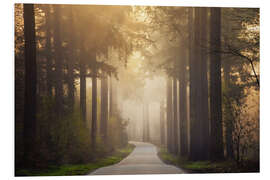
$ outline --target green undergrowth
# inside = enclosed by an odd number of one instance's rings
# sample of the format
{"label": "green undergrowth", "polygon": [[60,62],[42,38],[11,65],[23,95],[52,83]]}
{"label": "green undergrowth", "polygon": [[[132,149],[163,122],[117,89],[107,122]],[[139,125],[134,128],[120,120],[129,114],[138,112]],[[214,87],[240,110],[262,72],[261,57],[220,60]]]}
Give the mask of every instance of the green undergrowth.
{"label": "green undergrowth", "polygon": [[259,163],[251,162],[247,162],[240,165],[235,162],[236,161],[228,160],[218,162],[204,161],[199,161],[193,162],[195,161],[190,161],[186,158],[179,158],[178,156],[171,154],[164,148],[160,148],[158,154],[158,155],[163,162],[167,164],[171,164],[181,168],[187,172],[188,173],[230,173],[251,172],[259,172]]}
{"label": "green undergrowth", "polygon": [[129,144],[124,148],[118,149],[108,156],[100,159],[98,159],[93,162],[85,164],[70,164],[58,166],[50,166],[49,168],[45,169],[29,170],[31,169],[19,169],[15,171],[16,176],[51,176],[72,175],[84,175],[88,174],[98,168],[111,165],[119,162],[124,158],[130,154],[133,150],[135,146],[131,144]]}

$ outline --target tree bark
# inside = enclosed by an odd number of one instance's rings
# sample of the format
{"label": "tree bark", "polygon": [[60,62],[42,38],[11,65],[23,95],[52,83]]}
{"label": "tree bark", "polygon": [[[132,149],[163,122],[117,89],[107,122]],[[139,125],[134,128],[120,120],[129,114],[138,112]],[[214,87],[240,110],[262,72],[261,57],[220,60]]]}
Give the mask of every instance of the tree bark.
{"label": "tree bark", "polygon": [[149,122],[149,106],[148,102],[144,101],[146,102],[143,102],[143,140],[144,142],[148,142],[150,141],[150,137]]}
{"label": "tree bark", "polygon": [[[211,118],[210,116],[211,126],[211,147],[210,152],[212,160],[218,160],[223,159],[224,155],[223,148],[223,144],[222,121],[222,115],[221,92],[221,58],[219,53],[212,53],[210,56],[210,112]],[[220,34],[221,34],[220,24],[221,24],[221,8],[211,8],[210,28],[211,34],[210,40],[211,50],[214,50],[216,52],[220,52],[221,42]]]}
{"label": "tree bark", "polygon": [[201,86],[201,92],[200,90],[201,96],[200,94],[201,102],[201,119],[200,117],[201,123],[202,133],[201,138],[202,152],[201,160],[205,160],[209,159],[209,124],[210,124],[209,120],[208,111],[209,111],[208,106],[208,80],[207,76],[208,64],[208,58],[207,54],[206,49],[205,47],[202,47],[205,42],[208,42],[207,31],[207,12],[207,8],[203,7],[204,8],[200,8],[200,15],[201,21],[200,19],[201,26],[200,24],[201,34],[200,42],[201,46],[201,56],[201,66],[200,64],[201,72],[200,78]]}
{"label": "tree bark", "polygon": [[63,111],[63,61],[63,53],[60,29],[60,25],[61,21],[60,22],[61,9],[61,5],[54,5],[55,16],[54,19],[54,29],[55,27],[54,35],[55,55],[56,59],[55,57],[56,64],[55,62],[55,78],[56,82],[55,89],[55,98],[56,104],[55,108],[58,118],[61,118]]}
{"label": "tree bark", "polygon": [[174,76],[173,81],[173,125],[172,129],[173,133],[173,153],[176,154],[178,153],[178,125],[177,108],[177,80]]}
{"label": "tree bark", "polygon": [[160,103],[160,139],[161,145],[165,145],[165,129],[164,114],[164,101],[163,99]]}
{"label": "tree bark", "polygon": [[35,25],[34,4],[24,4],[24,26],[25,48],[25,87],[24,110],[24,128],[23,132],[24,142],[24,161],[25,167],[33,167],[34,165],[36,145],[35,139],[36,135],[36,92],[37,75],[36,52],[36,48],[35,29]]}
{"label": "tree bark", "polygon": [[106,75],[105,77],[101,79],[101,116],[100,129],[101,135],[105,144],[107,144],[107,133],[108,115],[108,79]]}
{"label": "tree bark", "polygon": [[[85,66],[81,58],[80,66],[80,105],[81,117],[82,121],[86,124],[86,71]],[[80,57],[82,58],[84,57]]]}
{"label": "tree bark", "polygon": [[187,114],[187,87],[186,76],[187,70],[186,72],[187,60],[187,50],[183,49],[182,51],[183,53],[182,57],[180,61],[180,67],[181,69],[179,75],[179,118],[180,124],[179,122],[180,128],[179,126],[180,132],[180,137],[179,141],[180,147],[180,155],[183,156],[187,156],[188,154],[188,137]]}
{"label": "tree bark", "polygon": [[172,137],[172,81],[168,76],[167,83],[167,101],[166,99],[167,107],[167,113],[166,111],[167,115],[167,148],[169,152],[172,152],[172,142],[173,144]]}
{"label": "tree bark", "polygon": [[[227,101],[224,102],[226,106],[224,107],[225,115],[224,117],[223,115],[223,120],[225,124],[225,128],[226,146],[227,158],[232,159],[234,159],[234,155],[233,140],[233,135],[232,137],[233,129],[233,121],[230,117],[232,112],[231,107],[227,99]],[[226,94],[228,90],[229,92],[230,86],[230,76],[229,74],[230,70],[230,66],[228,63],[224,63],[223,66],[224,76],[224,80],[225,92]]]}
{"label": "tree bark", "polygon": [[145,108],[146,112],[146,138],[147,142],[150,142],[150,134],[149,119],[149,104],[147,101],[146,106],[146,110]]}
{"label": "tree bark", "polygon": [[194,10],[191,11],[189,15],[190,25],[191,39],[190,41],[191,45],[190,45],[193,50],[190,54],[191,55],[189,59],[190,77],[190,150],[189,159],[195,161],[200,159],[201,151],[201,143],[200,139],[201,133],[201,125],[199,117],[200,109],[200,94],[199,96],[200,86],[199,78],[200,72],[200,60],[198,60],[200,57],[199,53],[200,53],[198,45],[200,32],[199,33],[199,28],[200,22],[198,14],[199,14],[199,9],[195,7],[195,19],[194,16]]}
{"label": "tree bark", "polygon": [[113,114],[113,78],[111,75],[110,77],[109,86],[110,84],[109,93],[109,112],[111,118]]}
{"label": "tree bark", "polygon": [[142,106],[142,111],[143,121],[142,126],[143,124],[142,130],[143,134],[142,135],[143,142],[144,142],[148,141],[146,139],[146,123],[145,108],[145,104],[143,101]]}
{"label": "tree bark", "polygon": [[112,106],[113,104],[112,108],[113,106],[112,110],[112,113],[115,114],[117,113],[119,109],[118,106],[118,94],[117,83],[118,83],[116,78],[113,78],[112,81],[113,81],[112,86],[113,86],[112,89],[113,89],[112,94]]}
{"label": "tree bark", "polygon": [[190,58],[190,113],[190,137],[190,159],[194,161],[201,160],[207,160],[208,158],[209,129],[208,108],[208,90],[207,67],[207,58],[206,53],[203,46],[207,40],[206,26],[207,22],[207,17],[206,8],[195,8],[194,33],[194,39],[192,42],[194,50],[194,54]]}
{"label": "tree bark", "polygon": [[51,43],[51,39],[52,35],[51,30],[51,23],[52,19],[50,10],[50,6],[45,6],[46,20],[46,71],[47,91],[47,95],[48,97],[52,97],[52,86],[53,88],[52,81],[53,83],[52,76],[52,72],[53,74],[52,68],[53,64],[52,63],[52,53],[51,48],[52,50]]}
{"label": "tree bark", "polygon": [[75,36],[73,35],[74,31],[73,27],[74,27],[73,13],[72,6],[70,6],[69,9],[70,26],[72,29],[70,32],[69,53],[67,58],[68,62],[67,64],[68,74],[68,95],[70,110],[73,111],[74,103],[75,103],[74,94],[75,89],[74,80],[74,59],[75,57],[73,49],[74,49],[75,40],[74,38]]}
{"label": "tree bark", "polygon": [[95,72],[92,78],[92,126],[91,133],[92,147],[95,151],[96,148],[96,141],[97,125],[97,81],[96,72]]}

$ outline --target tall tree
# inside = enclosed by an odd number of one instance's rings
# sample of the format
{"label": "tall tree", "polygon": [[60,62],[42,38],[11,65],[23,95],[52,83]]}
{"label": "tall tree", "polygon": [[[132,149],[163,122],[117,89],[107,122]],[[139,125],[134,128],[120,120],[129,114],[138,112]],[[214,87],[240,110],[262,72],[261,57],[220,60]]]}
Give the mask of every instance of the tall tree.
{"label": "tall tree", "polygon": [[228,102],[228,92],[230,88],[230,66],[230,64],[226,62],[223,64],[224,80],[224,91],[226,92],[223,92],[224,96],[223,98],[226,98],[226,101],[222,103],[226,104],[225,105],[224,110],[224,116],[222,117],[225,125],[225,130],[226,148],[226,152],[227,158],[232,159],[234,159],[234,155],[233,138],[233,121],[231,117],[232,117],[232,107],[231,102]]}
{"label": "tall tree", "polygon": [[113,114],[113,78],[114,77],[110,76],[109,81],[109,114],[111,118]]}
{"label": "tall tree", "polygon": [[86,58],[86,51],[84,43],[84,41],[82,38],[80,53],[80,60],[79,64],[80,76],[80,109],[81,117],[82,121],[86,124],[86,62],[85,64]]}
{"label": "tall tree", "polygon": [[95,151],[96,147],[96,143],[97,127],[97,70],[95,65],[96,61],[96,54],[94,54],[93,60],[93,64],[94,66],[92,68],[93,72],[92,79],[92,123],[91,134],[92,146]]}
{"label": "tall tree", "polygon": [[164,111],[164,102],[163,98],[160,102],[160,141],[161,145],[165,145],[165,123],[164,114],[165,116]]}
{"label": "tall tree", "polygon": [[146,133],[146,123],[145,108],[145,104],[143,100],[142,105],[142,121],[143,119],[142,126],[143,126],[142,129],[142,140],[143,142],[147,142]]}
{"label": "tall tree", "polygon": [[54,28],[55,28],[54,33],[54,37],[55,57],[55,98],[56,104],[55,108],[58,118],[62,116],[63,110],[63,50],[62,45],[61,30],[60,32],[61,26],[61,9],[62,9],[61,5],[54,5],[54,12],[55,16],[54,21]]}
{"label": "tall tree", "polygon": [[150,136],[149,121],[149,104],[146,99],[145,101],[144,99],[143,106],[143,141],[145,142],[149,142],[150,140]]}
{"label": "tall tree", "polygon": [[[189,159],[192,160],[199,160],[200,158],[201,150],[200,152],[201,144],[200,138],[201,132],[200,122],[198,119],[200,111],[200,103],[198,98],[200,98],[199,93],[199,86],[198,75],[200,75],[200,61],[198,61],[198,58],[200,58],[199,50],[198,45],[200,32],[199,34],[199,24],[200,26],[198,8],[194,8],[196,9],[194,11],[193,7],[189,13],[189,22],[190,30],[189,28],[190,36],[190,50],[192,50],[191,55],[189,58],[189,62],[190,82],[190,150]],[[195,13],[195,18],[194,16]]]}
{"label": "tall tree", "polygon": [[172,145],[173,141],[172,140],[173,136],[172,131],[172,119],[173,121],[172,116],[172,81],[169,76],[167,80],[167,97],[166,101],[167,105],[167,112],[166,110],[167,118],[167,144],[168,148],[167,146],[169,152],[172,152]]}
{"label": "tall tree", "polygon": [[146,138],[148,142],[151,140],[150,137],[150,126],[149,122],[150,124],[149,119],[149,102],[146,102],[146,107],[145,105],[146,110],[145,108],[146,118]]}
{"label": "tall tree", "polygon": [[183,52],[180,60],[180,64],[179,79],[179,123],[180,137],[179,141],[180,147],[180,155],[182,156],[186,156],[188,153],[188,137],[187,114],[187,82],[186,77],[187,69],[186,71],[187,61],[187,51],[185,47],[184,48],[183,46],[181,51]]}
{"label": "tall tree", "polygon": [[25,81],[24,114],[24,131],[23,129],[24,135],[24,163],[26,167],[33,167],[35,158],[34,155],[36,148],[36,144],[35,140],[36,136],[36,92],[37,73],[36,54],[36,50],[35,27],[35,23],[34,4],[24,4],[24,26],[25,48]]}
{"label": "tall tree", "polygon": [[52,34],[51,30],[52,26],[51,27],[52,18],[51,9],[49,5],[47,6],[45,6],[46,22],[46,68],[47,78],[46,76],[47,84],[47,95],[50,97],[52,97],[52,91],[53,81],[52,77],[53,73],[52,68],[53,70],[52,57],[52,44],[51,42]]}
{"label": "tall tree", "polygon": [[188,138],[189,143],[188,148],[189,153],[188,155],[191,160],[192,153],[191,155],[191,146],[193,145],[192,138],[193,138],[191,133],[193,132],[192,126],[192,122],[194,119],[194,114],[193,109],[191,112],[191,108],[194,103],[193,97],[194,95],[194,88],[192,88],[193,84],[193,82],[192,82],[194,78],[193,74],[190,72],[194,72],[191,66],[193,62],[194,56],[193,50],[194,42],[194,31],[193,33],[194,25],[194,20],[193,18],[194,8],[190,7],[192,8],[188,8],[188,15],[187,20],[188,18],[188,50],[188,59],[187,64],[189,69],[188,74],[189,74],[189,78],[187,78],[189,82],[189,94],[188,99],[189,105],[187,108],[188,112],[187,116],[189,121],[188,120],[189,128]]}
{"label": "tall tree", "polygon": [[107,134],[108,116],[108,78],[106,74],[104,72],[104,77],[101,78],[101,115],[100,128],[100,132],[105,144],[107,144]]}
{"label": "tall tree", "polygon": [[207,17],[207,8],[203,7],[204,8],[200,8],[200,24],[201,36],[200,40],[201,48],[201,54],[200,58],[201,64],[200,66],[201,70],[200,80],[201,84],[200,99],[201,97],[201,113],[200,118],[201,122],[202,134],[201,136],[202,140],[201,139],[202,145],[202,160],[206,160],[210,157],[208,157],[209,153],[209,121],[208,110],[209,112],[208,105],[208,80],[207,76],[208,64],[208,58],[206,49],[207,48],[202,45],[206,43],[204,42],[208,42],[207,30],[207,26],[206,25],[208,24]]}
{"label": "tall tree", "polygon": [[75,89],[74,80],[75,82],[74,71],[75,65],[74,61],[75,55],[73,48],[75,47],[75,37],[73,34],[75,30],[74,27],[74,18],[72,6],[68,6],[70,25],[71,29],[69,33],[70,33],[70,35],[68,47],[68,51],[66,59],[67,59],[67,73],[68,79],[67,77],[68,91],[69,108],[72,112],[73,111],[74,101],[75,103],[74,95]]}
{"label": "tall tree", "polygon": [[204,50],[202,45],[204,44],[206,35],[206,31],[205,27],[206,21],[206,8],[195,8],[194,31],[194,39],[193,43],[194,55],[190,60],[190,107],[191,111],[190,118],[191,123],[190,130],[191,141],[190,146],[190,160],[206,160],[208,157],[209,121],[208,118],[208,92],[207,69],[207,58]]}
{"label": "tall tree", "polygon": [[177,80],[175,76],[173,79],[173,121],[172,126],[173,124],[171,131],[172,129],[173,137],[173,153],[176,154],[178,153],[178,125],[177,108]]}
{"label": "tall tree", "polygon": [[109,82],[110,86],[109,91],[109,97],[110,95],[109,99],[110,103],[109,104],[109,109],[110,117],[114,115],[116,114],[114,113],[116,113],[118,109],[117,98],[118,98],[117,95],[117,80],[114,78],[116,77],[110,76],[110,80]]}
{"label": "tall tree", "polygon": [[222,116],[221,93],[221,57],[220,53],[213,53],[216,52],[220,52],[221,44],[221,32],[220,28],[221,22],[221,8],[211,8],[210,11],[211,15],[210,20],[210,35],[211,33],[210,42],[210,47],[213,52],[210,56],[210,106],[211,136],[211,150],[210,154],[212,160],[219,160],[223,158],[224,154],[223,149]]}

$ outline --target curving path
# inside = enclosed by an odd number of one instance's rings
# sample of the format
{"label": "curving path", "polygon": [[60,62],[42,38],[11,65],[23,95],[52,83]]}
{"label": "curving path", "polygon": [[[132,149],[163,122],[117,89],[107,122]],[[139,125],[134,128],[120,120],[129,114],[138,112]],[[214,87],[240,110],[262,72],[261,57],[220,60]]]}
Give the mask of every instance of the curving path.
{"label": "curving path", "polygon": [[94,171],[90,174],[88,175],[110,175],[133,174],[131,175],[138,174],[174,174],[185,173],[185,171],[174,166],[170,165],[168,165],[162,162],[157,155],[157,150],[155,146],[149,143],[137,142],[129,142],[136,146],[132,153],[120,162],[114,165],[101,168],[98,169]]}

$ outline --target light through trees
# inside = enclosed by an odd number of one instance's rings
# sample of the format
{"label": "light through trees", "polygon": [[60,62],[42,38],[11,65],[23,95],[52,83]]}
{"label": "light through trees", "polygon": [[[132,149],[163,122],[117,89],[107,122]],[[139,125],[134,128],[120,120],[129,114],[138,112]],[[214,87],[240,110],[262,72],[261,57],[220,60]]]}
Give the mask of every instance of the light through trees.
{"label": "light through trees", "polygon": [[242,165],[250,162],[257,171],[259,159],[259,88],[260,82],[259,61],[259,9],[234,8],[132,6],[73,5],[15,4],[15,63],[16,67],[15,80],[15,107],[16,173],[21,174],[23,168],[46,169],[54,165],[92,163],[109,155],[121,148],[127,147],[129,141],[139,141],[155,144],[160,150],[173,155],[190,163],[199,161],[208,162],[232,161]]}

